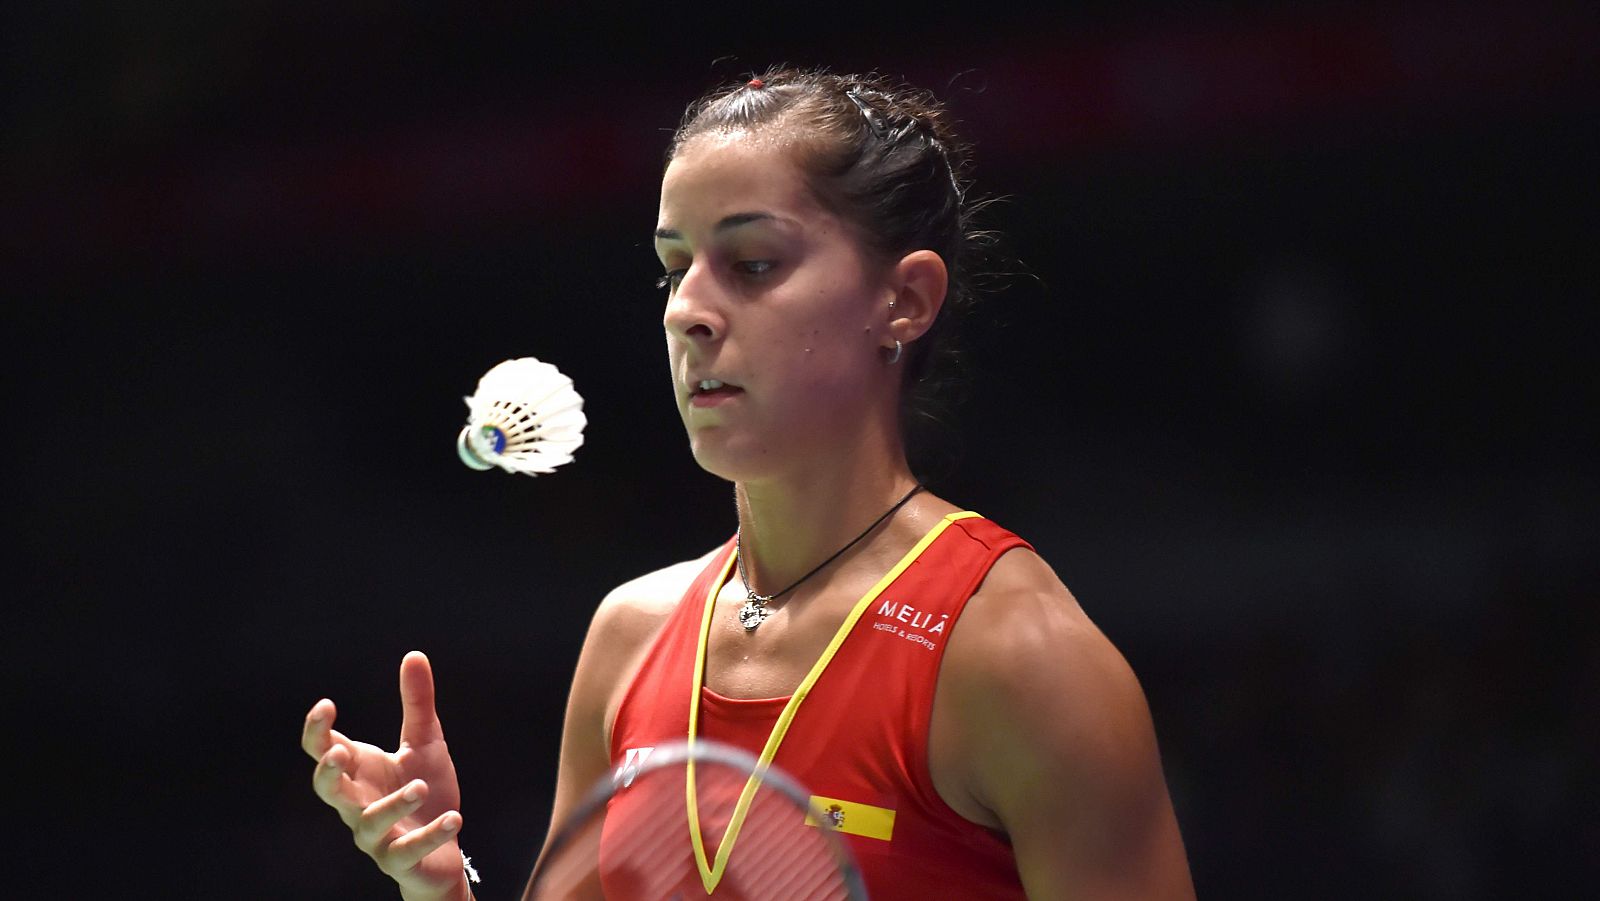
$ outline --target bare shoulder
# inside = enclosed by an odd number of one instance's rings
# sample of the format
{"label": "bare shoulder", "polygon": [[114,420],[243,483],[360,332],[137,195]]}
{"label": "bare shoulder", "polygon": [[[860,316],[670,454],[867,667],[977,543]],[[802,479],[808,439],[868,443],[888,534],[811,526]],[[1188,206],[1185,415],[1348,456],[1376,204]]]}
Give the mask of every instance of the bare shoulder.
{"label": "bare shoulder", "polygon": [[969,601],[950,647],[959,675],[985,681],[985,688],[1001,687],[994,679],[1015,690],[1050,690],[1052,686],[1039,684],[1041,672],[1057,672],[1064,667],[1077,678],[1090,679],[1100,688],[1105,680],[1119,682],[1133,677],[1122,656],[1088,616],[1052,568],[1036,552],[1020,547],[1000,557]]}
{"label": "bare shoulder", "polygon": [[[941,690],[949,692],[961,720],[972,723],[986,739],[980,759],[1008,758],[1012,762],[1031,748],[1049,757],[1053,764],[1100,769],[1126,760],[1114,746],[1143,746],[1149,729],[1149,716],[1142,689],[1122,654],[1090,619],[1050,566],[1033,551],[1021,548],[1002,555],[968,603],[952,635],[940,683]],[[992,796],[999,787],[979,784],[979,791]],[[1001,803],[999,798],[985,797],[985,806]]]}
{"label": "bare shoulder", "polygon": [[612,589],[600,602],[591,625],[591,637],[597,631],[603,632],[608,639],[619,639],[642,634],[647,638],[653,635],[673,610],[687,588],[721,548],[707,552],[701,557],[676,563],[634,578]]}
{"label": "bare shoulder", "polygon": [[564,823],[585,791],[610,768],[610,727],[626,686],[650,644],[689,585],[716,552],[712,551],[700,558],[668,566],[623,583],[606,595],[593,615],[575,671],[562,732],[561,758],[552,813],[552,824]]}
{"label": "bare shoulder", "polygon": [[[1121,653],[1087,615],[1050,566],[1032,550],[1017,549],[1002,555],[969,601],[951,637],[939,683],[961,738],[975,764],[1001,760],[1000,774],[1030,747],[1049,757],[1053,764],[1095,768],[1117,765],[1122,756],[1110,748],[1119,744],[1142,745],[1149,728],[1148,710],[1139,683]],[[972,772],[974,795],[989,810],[1003,803],[987,772]]]}
{"label": "bare shoulder", "polygon": [[720,549],[714,549],[701,557],[670,565],[627,581],[609,592],[598,606],[591,621],[574,679],[572,704],[592,712],[608,746],[610,729],[626,686],[642,661],[646,652],[689,586]]}
{"label": "bare shoulder", "polygon": [[944,713],[958,796],[1011,836],[1030,897],[1065,897],[1069,886],[1095,897],[1190,898],[1192,891],[1143,689],[1122,654],[1094,624],[1046,562],[1030,550],[1017,549],[1002,555],[971,599],[951,637],[940,678],[938,707]]}

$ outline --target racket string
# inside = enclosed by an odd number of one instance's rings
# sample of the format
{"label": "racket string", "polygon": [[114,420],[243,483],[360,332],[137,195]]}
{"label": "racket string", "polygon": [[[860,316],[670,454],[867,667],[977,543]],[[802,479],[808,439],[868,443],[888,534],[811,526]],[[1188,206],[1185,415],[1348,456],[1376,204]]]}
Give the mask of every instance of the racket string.
{"label": "racket string", "polygon": [[[795,788],[759,781],[713,894],[706,894],[690,837],[684,764],[681,759],[674,765],[641,770],[625,788],[619,782],[577,821],[562,827],[523,898],[527,901],[610,899],[614,901],[659,901],[676,898],[730,901],[848,901],[865,897],[836,833],[807,823],[808,800]],[[752,768],[695,758],[697,809],[707,861],[715,861]]]}

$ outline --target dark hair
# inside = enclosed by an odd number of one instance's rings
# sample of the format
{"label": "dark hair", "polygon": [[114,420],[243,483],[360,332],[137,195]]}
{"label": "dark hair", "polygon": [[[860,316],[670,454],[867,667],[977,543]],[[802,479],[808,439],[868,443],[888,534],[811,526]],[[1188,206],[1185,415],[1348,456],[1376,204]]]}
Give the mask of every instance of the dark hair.
{"label": "dark hair", "polygon": [[973,228],[974,214],[985,204],[968,201],[969,148],[957,139],[944,106],[931,94],[879,75],[832,74],[826,71],[774,68],[756,78],[716,88],[689,106],[668,150],[669,163],[689,140],[704,134],[776,129],[792,140],[799,164],[820,203],[856,227],[865,246],[891,261],[920,248],[938,252],[949,272],[949,286],[942,310],[927,333],[906,348],[900,418],[915,469],[953,467],[954,459],[939,462],[932,444],[955,435],[949,420],[966,384],[960,377],[962,354],[956,340],[960,323],[976,301],[978,269],[993,244],[993,233]]}

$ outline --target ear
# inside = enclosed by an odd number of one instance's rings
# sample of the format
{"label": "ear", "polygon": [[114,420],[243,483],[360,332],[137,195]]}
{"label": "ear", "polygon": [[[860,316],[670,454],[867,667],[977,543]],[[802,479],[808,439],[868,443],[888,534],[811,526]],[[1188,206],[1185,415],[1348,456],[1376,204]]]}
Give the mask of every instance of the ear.
{"label": "ear", "polygon": [[924,249],[910,252],[896,264],[893,274],[893,307],[888,313],[888,338],[908,344],[920,337],[932,326],[945,300],[949,279],[948,271],[943,260],[936,252]]}

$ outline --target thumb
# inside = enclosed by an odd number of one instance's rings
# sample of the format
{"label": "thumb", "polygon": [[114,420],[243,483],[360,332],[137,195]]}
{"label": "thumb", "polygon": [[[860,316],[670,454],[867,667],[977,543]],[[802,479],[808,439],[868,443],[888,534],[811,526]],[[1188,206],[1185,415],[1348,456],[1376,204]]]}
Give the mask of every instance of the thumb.
{"label": "thumb", "polygon": [[442,740],[443,732],[435,708],[435,694],[430,660],[421,651],[412,651],[405,656],[400,667],[399,683],[403,714],[400,739],[402,746],[415,746]]}

